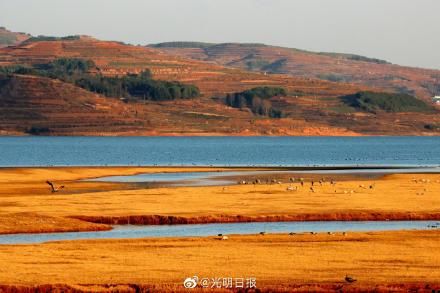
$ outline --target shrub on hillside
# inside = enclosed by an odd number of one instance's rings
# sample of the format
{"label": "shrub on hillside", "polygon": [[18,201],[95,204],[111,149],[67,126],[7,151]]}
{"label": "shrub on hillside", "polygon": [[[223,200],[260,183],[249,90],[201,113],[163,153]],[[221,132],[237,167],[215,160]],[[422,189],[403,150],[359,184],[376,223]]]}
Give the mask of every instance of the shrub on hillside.
{"label": "shrub on hillside", "polygon": [[276,96],[282,96],[287,94],[284,88],[276,87],[257,87],[252,89],[237,93],[227,94],[225,101],[226,104],[232,107],[237,108],[249,108],[255,114],[263,116],[267,116],[273,118],[280,118],[284,115],[280,110],[273,108],[271,103],[269,99]]}
{"label": "shrub on hillside", "polygon": [[382,111],[391,112],[426,112],[433,111],[433,108],[428,105],[424,102],[408,94],[394,93],[385,93],[364,91],[366,92],[359,92],[355,94],[342,97],[343,102],[348,105],[365,111],[372,112]]}
{"label": "shrub on hillside", "polygon": [[88,73],[96,67],[93,61],[73,58],[62,58],[46,64],[39,64],[32,67],[18,66],[0,67],[0,73],[9,74],[25,74],[42,76],[60,80],[74,84],[84,89],[111,97],[119,97],[159,101],[168,100],[194,98],[200,95],[199,89],[195,86],[172,81],[164,81],[154,80],[149,70],[146,70],[138,74],[131,74],[120,77],[108,77],[99,74],[95,75]]}

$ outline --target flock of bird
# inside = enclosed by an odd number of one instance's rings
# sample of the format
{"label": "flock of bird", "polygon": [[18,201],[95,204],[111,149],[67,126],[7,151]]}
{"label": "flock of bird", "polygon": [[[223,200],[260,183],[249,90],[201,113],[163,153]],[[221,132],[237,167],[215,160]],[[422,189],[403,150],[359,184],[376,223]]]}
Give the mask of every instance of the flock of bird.
{"label": "flock of bird", "polygon": [[[432,180],[423,178],[421,179],[414,178],[411,180],[413,183],[420,184],[429,184],[432,182],[430,181]],[[415,194],[418,195],[425,195],[425,191],[426,192],[428,191],[426,187],[424,187],[422,191],[419,191]],[[437,180],[434,182],[439,183],[440,183],[440,180]]]}
{"label": "flock of bird", "polygon": [[[300,178],[296,179],[292,177],[288,179],[290,183],[288,187],[287,185],[286,191],[298,191],[299,186],[294,186],[291,184],[298,182],[301,187],[304,187],[305,183],[304,178]],[[56,193],[65,188],[65,185],[58,186],[54,183],[48,180],[46,182],[49,186],[52,193]],[[319,184],[319,186],[323,186],[326,182],[325,177],[316,182],[313,180],[310,181],[310,192],[315,193],[315,184]],[[263,183],[261,179],[256,179],[250,182],[244,180],[240,180],[237,184],[254,184],[254,185]],[[418,179],[414,178],[411,180],[415,183],[422,183],[427,184],[431,183],[431,179]],[[267,184],[282,184],[283,182],[276,179],[268,179],[264,182]],[[346,275],[344,279],[346,283],[353,283],[357,281],[353,276]],[[369,189],[371,190],[375,188],[375,183],[374,183],[367,186],[363,184],[359,184],[359,188],[364,189]],[[227,235],[219,234],[220,240],[228,240],[229,238]],[[355,190],[343,190],[344,194],[349,194],[355,193]],[[335,187],[337,183],[331,178],[330,183],[331,186]],[[416,195],[423,195],[427,191],[425,187],[424,192],[420,192]],[[267,233],[263,231],[258,234],[263,236]],[[317,232],[308,232],[312,235],[317,235]],[[346,236],[348,232],[342,232],[342,236]],[[298,235],[294,232],[290,232],[289,235]],[[334,232],[327,232],[328,235],[334,235]],[[227,187],[223,187],[223,191],[225,191]],[[435,182],[440,183],[440,179]],[[436,228],[439,226],[431,226]],[[335,192],[337,191],[335,188]]]}
{"label": "flock of bird", "polygon": [[[300,187],[302,188],[305,186],[306,182],[304,178],[299,178],[289,177],[289,184],[286,188],[286,191],[298,191]],[[278,184],[280,185],[284,183],[280,180],[274,179],[266,179],[264,182],[260,179],[256,179],[251,181],[242,180],[238,181],[238,184],[243,185],[251,184],[255,185],[260,184]],[[313,180],[310,181],[309,191],[312,193],[316,193],[316,188],[318,185],[318,183],[321,188],[327,182],[325,178],[321,178],[321,179],[317,181]],[[368,189],[373,190],[376,186],[375,182],[367,186],[364,184],[360,184],[358,188],[367,190]],[[334,179],[330,179],[329,184],[335,188],[333,192],[337,193],[336,184],[337,184]],[[351,189],[341,191],[345,194],[351,194],[356,193],[356,190]],[[292,185],[297,182],[300,185]],[[227,189],[223,188],[223,192]]]}

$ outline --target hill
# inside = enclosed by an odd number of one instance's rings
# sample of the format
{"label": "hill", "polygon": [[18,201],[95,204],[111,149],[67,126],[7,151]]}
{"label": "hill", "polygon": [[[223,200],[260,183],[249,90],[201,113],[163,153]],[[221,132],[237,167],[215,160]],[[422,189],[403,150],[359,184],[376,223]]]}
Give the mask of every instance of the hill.
{"label": "hill", "polygon": [[[346,104],[342,97],[364,91],[382,91],[378,88],[346,83],[338,83],[305,77],[295,77],[287,75],[251,72],[169,54],[161,49],[127,45],[120,42],[102,41],[87,37],[81,37],[43,40],[37,39],[0,49],[0,66],[46,66],[50,63],[61,58],[79,59],[92,61],[95,66],[89,69],[89,74],[107,77],[121,77],[149,70],[155,80],[176,81],[186,85],[193,85],[200,89],[201,96],[190,99],[169,101],[135,100],[124,101],[116,97],[107,97],[81,88],[76,84],[43,76],[23,75],[16,73],[3,75],[0,85],[0,111],[1,115],[0,132],[5,133],[26,133],[56,135],[352,135],[375,134],[438,134],[439,114],[427,112],[403,112],[389,113],[385,111],[369,112]],[[233,107],[226,104],[226,95],[240,93],[258,87],[281,87],[286,94],[267,97],[262,101],[255,99],[260,105],[257,111],[253,104],[248,107]],[[266,104],[270,104],[271,113],[282,113],[282,115],[264,115]],[[427,123],[435,126],[426,128]]]}
{"label": "hill", "polygon": [[384,90],[415,95],[427,101],[434,96],[440,94],[440,71],[400,66],[391,64],[387,61],[351,54],[325,53],[318,53],[295,49],[257,44],[226,43],[218,44],[183,42],[172,42],[150,45],[167,53],[197,60],[201,60],[225,66],[239,68],[246,70],[306,77],[332,81],[353,83],[380,88]]}
{"label": "hill", "polygon": [[31,37],[29,34],[23,33],[12,32],[8,30],[4,27],[0,27],[0,48],[3,47],[20,44]]}

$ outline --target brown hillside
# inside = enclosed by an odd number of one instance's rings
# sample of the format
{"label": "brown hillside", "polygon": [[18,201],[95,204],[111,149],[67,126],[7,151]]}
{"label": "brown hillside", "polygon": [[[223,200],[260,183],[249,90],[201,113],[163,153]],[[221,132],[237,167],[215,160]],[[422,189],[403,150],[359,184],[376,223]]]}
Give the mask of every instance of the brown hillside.
{"label": "brown hillside", "polygon": [[29,34],[12,32],[8,30],[4,27],[0,27],[0,48],[13,45],[17,45],[23,42],[31,37]]}
{"label": "brown hillside", "polygon": [[77,87],[60,81],[39,77],[15,75],[11,80],[0,76],[0,84],[3,84],[0,94],[0,133],[23,133],[28,132],[32,129],[47,129],[40,134],[49,135],[257,135],[262,134],[277,135],[294,134],[317,135],[324,134],[353,135],[354,133],[343,128],[332,127],[323,123],[317,123],[310,126],[302,119],[285,119],[281,120],[267,119],[255,119],[251,113],[237,110],[218,103],[200,100],[168,102],[125,103],[118,99],[108,98],[88,92]]}
{"label": "brown hillside", "polygon": [[356,55],[331,53],[315,53],[301,50],[257,44],[240,44],[234,43],[205,45],[201,46],[196,43],[183,43],[166,43],[155,45],[164,52],[178,56],[211,62],[216,64],[254,71],[283,74],[343,82],[349,82],[367,86],[378,87],[391,91],[410,93],[427,100],[436,95],[440,94],[440,71],[407,67],[390,64],[385,61]]}
{"label": "brown hillside", "polygon": [[[26,42],[20,45],[0,49],[0,65],[45,63],[60,57],[73,57],[93,60],[102,74],[111,75],[121,75],[130,72],[134,73],[150,68],[155,78],[193,83],[201,89],[202,97],[193,100],[164,102],[131,102],[127,104],[115,99],[102,97],[58,81],[26,76],[15,76],[11,83],[1,88],[0,95],[1,128],[5,133],[21,132],[32,127],[48,127],[52,135],[70,135],[74,134],[89,135],[240,135],[344,135],[371,134],[434,134],[434,130],[426,131],[423,125],[440,123],[438,115],[414,113],[406,114],[378,114],[358,113],[341,102],[339,96],[352,93],[369,88],[363,86],[283,75],[254,73],[166,54],[157,49],[126,45],[116,42],[100,41],[87,36],[72,40]],[[289,94],[285,97],[272,99],[272,104],[286,113],[287,117],[283,119],[270,119],[256,116],[249,112],[225,106],[221,100],[214,98],[229,93],[264,85],[274,85],[286,88]]]}

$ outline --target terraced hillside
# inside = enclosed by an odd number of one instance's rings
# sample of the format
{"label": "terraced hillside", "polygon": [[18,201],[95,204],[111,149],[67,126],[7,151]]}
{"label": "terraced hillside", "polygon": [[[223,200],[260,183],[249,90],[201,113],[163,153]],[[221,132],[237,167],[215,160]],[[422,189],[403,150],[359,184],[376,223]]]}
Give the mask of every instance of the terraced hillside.
{"label": "terraced hillside", "polygon": [[258,44],[244,44],[234,43],[216,44],[185,42],[171,42],[158,44],[151,46],[173,55],[205,61],[224,66],[239,68],[246,70],[306,77],[339,82],[346,82],[375,87],[390,91],[413,94],[428,101],[434,96],[440,94],[440,70],[432,70],[394,65],[382,60],[357,55],[332,53],[316,53],[302,50]]}
{"label": "terraced hillside", "polygon": [[251,113],[234,109],[218,103],[201,100],[186,100],[166,102],[134,102],[126,103],[118,99],[105,97],[89,92],[67,83],[42,77],[15,75],[11,78],[0,75],[0,134],[18,134],[23,133],[45,135],[254,135],[265,134],[269,135],[306,134],[312,134],[316,135],[330,133],[345,135],[356,134],[346,129],[329,126],[324,123],[319,122],[311,126],[303,119],[255,119]]}
{"label": "terraced hillside", "polygon": [[[6,76],[0,86],[0,132],[5,133],[30,133],[57,135],[351,135],[374,134],[421,134],[432,135],[438,133],[439,117],[436,112],[416,113],[369,113],[347,106],[340,97],[364,90],[376,90],[372,87],[278,74],[266,74],[225,67],[207,62],[183,58],[165,53],[158,49],[132,46],[117,42],[101,41],[85,36],[60,40],[44,41],[31,39],[19,45],[0,49],[0,66],[43,64],[62,57],[93,60],[97,67],[90,73],[110,76],[120,76],[149,69],[155,79],[173,80],[196,85],[201,91],[202,97],[189,100],[179,100],[163,102],[141,101],[124,102],[117,98],[104,97],[63,82],[42,77],[15,75],[11,78]],[[223,99],[226,94],[253,88],[258,86],[278,86],[286,89],[288,95],[270,98],[272,105],[286,113],[281,120],[255,115],[247,109],[239,109],[226,106]]]}
{"label": "terraced hillside", "polygon": [[11,79],[7,80],[0,75],[0,81],[3,85],[0,92],[1,99],[0,104],[0,123],[3,131],[34,132],[44,134],[61,134],[75,132],[77,128],[80,133],[97,133],[98,128],[105,128],[110,127],[116,132],[124,132],[128,130],[136,129],[139,125],[139,121],[135,116],[134,109],[117,100],[107,99],[68,84],[54,80],[29,76],[15,76]]}

